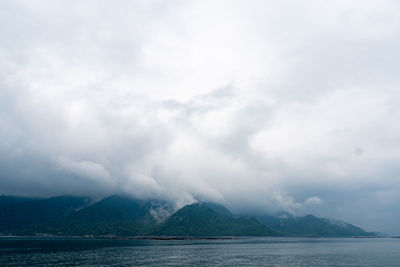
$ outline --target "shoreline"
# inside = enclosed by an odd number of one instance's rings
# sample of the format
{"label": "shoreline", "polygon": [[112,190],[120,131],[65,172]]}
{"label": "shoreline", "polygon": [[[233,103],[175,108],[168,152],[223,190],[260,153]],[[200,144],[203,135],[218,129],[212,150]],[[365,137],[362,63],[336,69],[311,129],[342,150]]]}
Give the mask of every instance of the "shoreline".
{"label": "shoreline", "polygon": [[46,235],[0,235],[0,239],[21,239],[25,238],[34,239],[65,239],[88,240],[158,240],[162,241],[175,240],[229,240],[238,239],[261,238],[300,238],[319,239],[324,238],[328,239],[332,238],[361,239],[375,239],[400,238],[400,236],[335,236],[214,236],[173,236],[68,236]]}

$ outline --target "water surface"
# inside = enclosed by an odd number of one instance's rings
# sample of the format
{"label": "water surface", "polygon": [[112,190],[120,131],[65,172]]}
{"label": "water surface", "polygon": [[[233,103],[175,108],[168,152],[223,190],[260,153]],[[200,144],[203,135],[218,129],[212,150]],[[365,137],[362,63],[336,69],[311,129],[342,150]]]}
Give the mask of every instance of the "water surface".
{"label": "water surface", "polygon": [[0,238],[0,266],[157,266],[400,266],[400,239],[379,238],[254,238],[223,240],[115,240],[93,239],[43,238]]}

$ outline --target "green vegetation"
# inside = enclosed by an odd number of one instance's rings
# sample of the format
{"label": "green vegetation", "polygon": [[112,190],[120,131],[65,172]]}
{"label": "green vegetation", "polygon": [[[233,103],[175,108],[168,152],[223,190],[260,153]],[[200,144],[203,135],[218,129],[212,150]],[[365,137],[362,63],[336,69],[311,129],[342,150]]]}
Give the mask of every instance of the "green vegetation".
{"label": "green vegetation", "polygon": [[57,197],[45,199],[24,199],[22,198],[18,200],[14,199],[13,203],[7,205],[3,203],[0,207],[0,233],[7,234],[27,235],[39,232],[50,232],[54,229],[49,228],[49,223],[53,221],[63,221],[68,216],[75,213],[76,209],[86,206],[90,203],[88,198],[65,196],[60,197]]}
{"label": "green vegetation", "polygon": [[270,216],[260,216],[255,219],[250,217],[233,215],[228,209],[221,205],[213,203],[197,203],[185,206],[174,213],[169,203],[118,196],[107,197],[96,203],[91,203],[89,198],[65,196],[43,199],[36,199],[1,196],[0,201],[0,235],[34,235],[38,234],[92,236],[110,235],[123,236],[228,236],[362,236],[372,236],[376,234],[366,232],[360,228],[347,223],[320,218],[310,215],[304,217],[282,216],[278,217]]}
{"label": "green vegetation", "polygon": [[285,213],[283,216],[258,216],[257,219],[264,224],[277,231],[282,232],[289,236],[318,237],[336,237],[365,236],[376,236],[376,234],[367,232],[360,228],[350,224],[341,221],[331,220],[323,218],[319,218],[312,215],[308,215],[303,217],[295,217]]}
{"label": "green vegetation", "polygon": [[254,219],[243,217],[236,218],[224,207],[220,205],[204,203],[198,203],[186,206],[176,212],[160,225],[158,230],[153,235],[180,236],[259,236],[276,235],[278,234]]}

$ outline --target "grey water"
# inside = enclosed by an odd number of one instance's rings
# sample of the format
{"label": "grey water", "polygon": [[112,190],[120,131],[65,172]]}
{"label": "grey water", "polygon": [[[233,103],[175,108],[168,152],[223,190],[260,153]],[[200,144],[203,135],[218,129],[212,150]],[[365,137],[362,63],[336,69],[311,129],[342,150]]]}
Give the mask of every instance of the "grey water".
{"label": "grey water", "polygon": [[95,239],[43,238],[0,238],[0,266],[400,266],[400,239],[390,238],[251,238],[220,240],[129,240]]}

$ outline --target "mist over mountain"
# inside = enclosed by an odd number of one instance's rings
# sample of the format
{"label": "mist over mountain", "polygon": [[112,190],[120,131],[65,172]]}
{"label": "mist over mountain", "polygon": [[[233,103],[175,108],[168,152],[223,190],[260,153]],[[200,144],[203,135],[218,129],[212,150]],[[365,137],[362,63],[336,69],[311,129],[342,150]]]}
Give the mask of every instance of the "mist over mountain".
{"label": "mist over mountain", "polygon": [[[353,223],[369,231],[379,231],[400,235],[400,148],[400,74],[398,45],[400,41],[400,4],[393,0],[370,1],[277,1],[265,0],[243,1],[233,0],[153,1],[99,1],[0,0],[0,194],[41,198],[64,195],[85,196],[98,200],[111,195],[122,195],[168,203],[175,209],[198,201],[221,203],[235,214],[255,213],[272,214],[284,212],[300,218],[310,214],[323,218],[330,217]],[[68,207],[58,203],[57,216],[66,216],[75,206]],[[15,216],[16,223],[22,223],[25,214]],[[124,220],[124,211],[118,211],[118,220]],[[136,231],[133,223],[130,231]]]}
{"label": "mist over mountain", "polygon": [[156,235],[179,236],[276,236],[280,234],[272,230],[256,220],[242,216],[236,217],[228,210],[222,206],[210,203],[198,203],[185,206],[174,213],[157,227],[159,228],[153,233]]}
{"label": "mist over mountain", "polygon": [[330,237],[376,236],[376,233],[369,233],[360,228],[344,222],[328,220],[310,215],[303,217],[281,217],[266,215],[258,217],[232,214],[227,208],[222,205],[208,202],[200,202],[184,206],[176,210],[170,203],[153,200],[142,200],[124,196],[113,195],[93,203],[89,198],[81,197],[62,196],[45,199],[35,199],[1,196],[0,201],[0,235],[45,235],[94,237],[103,236],[115,236],[120,237],[143,236],[210,237],[232,236],[236,237],[245,236],[273,236]]}

